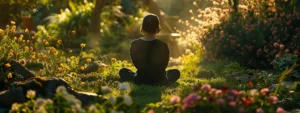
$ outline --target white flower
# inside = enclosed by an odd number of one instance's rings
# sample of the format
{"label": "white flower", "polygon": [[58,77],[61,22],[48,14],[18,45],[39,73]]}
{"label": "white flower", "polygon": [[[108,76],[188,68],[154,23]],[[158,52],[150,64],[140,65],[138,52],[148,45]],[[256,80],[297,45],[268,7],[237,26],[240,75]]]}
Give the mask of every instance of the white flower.
{"label": "white flower", "polygon": [[89,112],[96,112],[97,111],[97,107],[95,105],[91,105],[89,108]]}
{"label": "white flower", "polygon": [[259,94],[258,90],[256,89],[251,89],[249,92],[250,95],[253,96],[258,96]]}
{"label": "white flower", "polygon": [[111,104],[116,104],[116,102],[115,98],[111,95],[109,99],[109,100]]}
{"label": "white flower", "polygon": [[106,86],[102,86],[104,87],[101,87],[101,90],[103,94],[107,94],[112,92],[110,88]]}
{"label": "white flower", "polygon": [[37,93],[33,90],[28,90],[27,92],[27,96],[26,94],[27,98],[33,99],[34,97],[35,99],[36,94]]}
{"label": "white flower", "polygon": [[58,86],[56,90],[57,93],[60,93],[65,95],[68,94],[66,88],[63,86]]}
{"label": "white flower", "polygon": [[46,101],[44,99],[40,98],[37,99],[35,104],[37,108],[43,107],[46,103]]}
{"label": "white flower", "polygon": [[128,95],[124,95],[124,97],[123,98],[126,105],[129,106],[133,104],[132,98]]}
{"label": "white flower", "polygon": [[125,90],[130,90],[131,89],[129,84],[124,83],[120,83],[118,86],[120,89],[124,91]]}

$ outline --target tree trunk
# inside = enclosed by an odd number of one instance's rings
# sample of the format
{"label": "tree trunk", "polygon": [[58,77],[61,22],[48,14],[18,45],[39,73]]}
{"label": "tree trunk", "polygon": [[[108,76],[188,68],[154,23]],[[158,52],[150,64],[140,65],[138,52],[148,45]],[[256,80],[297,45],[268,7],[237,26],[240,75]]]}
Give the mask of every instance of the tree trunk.
{"label": "tree trunk", "polygon": [[105,0],[95,0],[95,8],[93,10],[91,18],[90,32],[96,33],[100,33],[100,24],[101,20],[100,15],[103,7],[104,1]]}

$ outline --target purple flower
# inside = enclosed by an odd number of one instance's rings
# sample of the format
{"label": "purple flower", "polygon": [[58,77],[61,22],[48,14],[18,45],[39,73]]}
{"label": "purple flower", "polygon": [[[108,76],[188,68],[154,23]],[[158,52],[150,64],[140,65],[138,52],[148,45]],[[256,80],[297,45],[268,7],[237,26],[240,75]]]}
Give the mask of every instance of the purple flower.
{"label": "purple flower", "polygon": [[193,90],[195,91],[199,91],[200,87],[197,83],[195,86],[194,84]]}
{"label": "purple flower", "polygon": [[181,100],[182,99],[178,96],[172,96],[170,99],[170,103],[173,104],[179,103]]}
{"label": "purple flower", "polygon": [[220,98],[216,100],[216,103],[219,105],[223,105],[225,102],[226,101],[222,98]]}
{"label": "purple flower", "polygon": [[201,97],[195,93],[192,93],[188,95],[183,101],[184,106],[187,107],[192,107],[195,102],[199,100],[200,100]]}
{"label": "purple flower", "polygon": [[231,101],[235,99],[234,98],[232,95],[228,95],[227,98],[227,99]]}
{"label": "purple flower", "polygon": [[264,113],[264,110],[261,108],[257,108],[256,111],[256,113]]}
{"label": "purple flower", "polygon": [[203,84],[201,87],[201,90],[205,91],[203,92],[207,92],[211,89],[211,85],[207,84]]}

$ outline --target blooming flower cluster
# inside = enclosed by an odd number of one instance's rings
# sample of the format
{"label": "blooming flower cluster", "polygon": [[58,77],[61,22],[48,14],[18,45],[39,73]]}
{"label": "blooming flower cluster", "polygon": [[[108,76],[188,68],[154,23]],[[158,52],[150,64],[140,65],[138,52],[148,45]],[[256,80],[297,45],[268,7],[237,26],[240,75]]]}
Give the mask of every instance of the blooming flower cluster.
{"label": "blooming flower cluster", "polygon": [[270,92],[268,88],[264,88],[260,90],[260,91],[256,89],[252,89],[247,91],[240,91],[233,89],[228,89],[226,85],[223,85],[221,89],[217,89],[212,87],[208,84],[203,84],[202,86],[196,85],[194,87],[194,92],[183,98],[183,100],[178,96],[172,96],[169,101],[171,105],[173,105],[171,109],[167,108],[170,110],[174,109],[178,112],[196,112],[194,113],[203,112],[224,112],[224,111],[232,113],[236,112],[239,113],[253,112],[260,113],[268,112],[283,113],[288,113],[284,109],[278,106],[278,102],[279,100],[276,95]]}

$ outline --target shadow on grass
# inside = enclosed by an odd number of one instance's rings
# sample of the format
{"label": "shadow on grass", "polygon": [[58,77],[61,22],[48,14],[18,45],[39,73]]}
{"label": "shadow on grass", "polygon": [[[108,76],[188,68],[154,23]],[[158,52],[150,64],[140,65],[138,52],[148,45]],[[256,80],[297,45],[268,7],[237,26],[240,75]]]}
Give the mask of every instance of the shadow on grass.
{"label": "shadow on grass", "polygon": [[133,86],[133,90],[132,90],[131,94],[137,105],[138,105],[142,108],[146,106],[146,105],[150,103],[154,103],[161,102],[163,100],[162,93],[169,89],[176,89],[180,84],[176,82],[177,83],[171,84],[173,85],[163,86],[154,86],[142,85],[138,85],[134,84]]}

